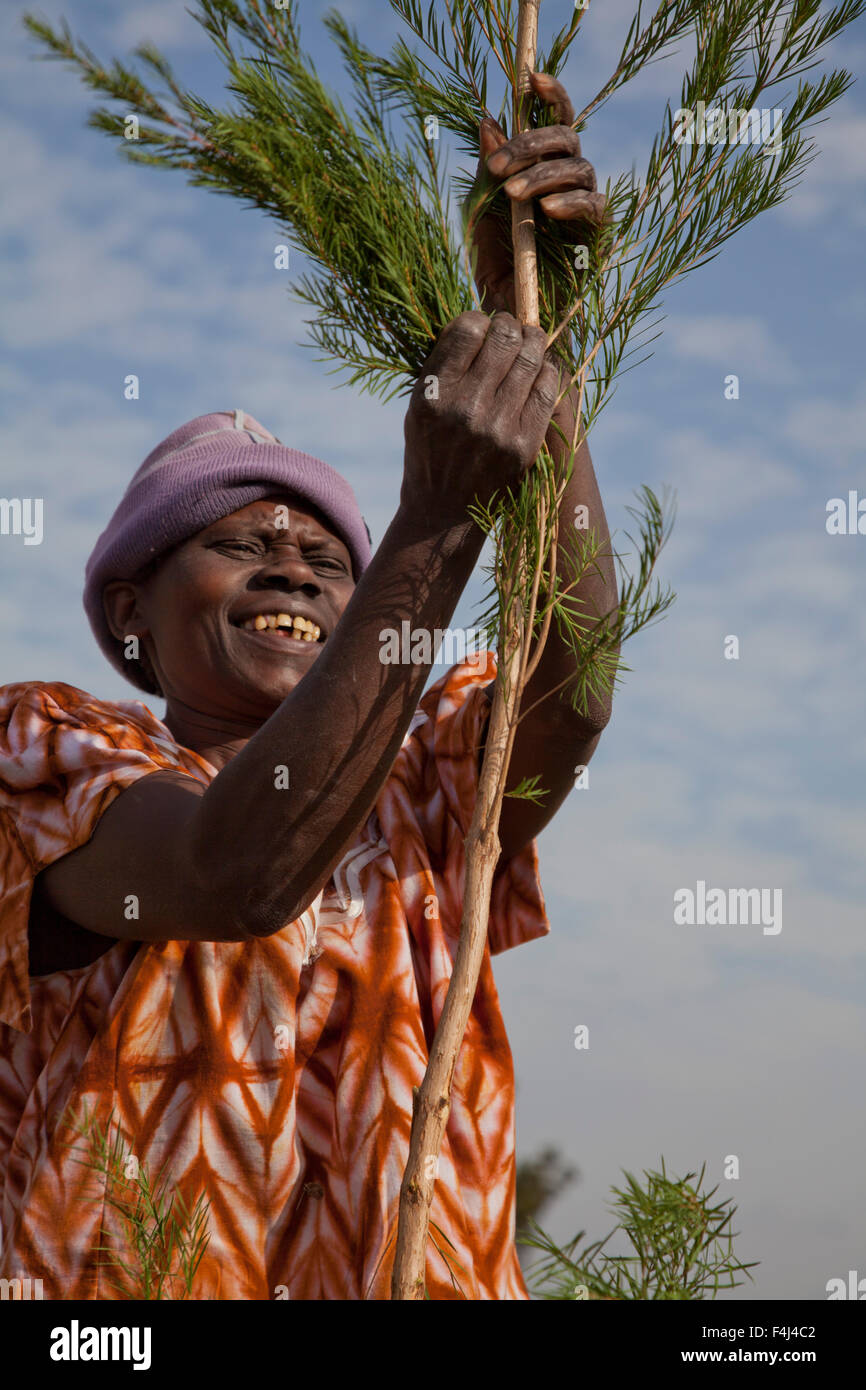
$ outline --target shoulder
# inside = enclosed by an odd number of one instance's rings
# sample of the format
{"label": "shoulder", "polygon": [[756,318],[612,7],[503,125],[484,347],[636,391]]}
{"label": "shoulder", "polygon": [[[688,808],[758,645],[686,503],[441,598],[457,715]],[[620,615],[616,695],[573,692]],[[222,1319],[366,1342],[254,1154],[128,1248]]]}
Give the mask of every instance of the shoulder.
{"label": "shoulder", "polygon": [[138,701],[116,702],[102,700],[87,692],[63,682],[28,681],[0,686],[0,716],[5,721],[16,714],[37,720],[58,721],[72,719],[96,723],[133,723],[149,730],[166,732],[165,727],[144,704]]}
{"label": "shoulder", "polygon": [[27,782],[37,775],[40,763],[50,783],[52,773],[82,771],[96,762],[147,763],[199,771],[196,755],[178,745],[165,725],[141,701],[107,701],[66,683],[30,681],[0,687],[0,783]]}
{"label": "shoulder", "polygon": [[36,733],[42,728],[67,724],[107,731],[126,727],[146,737],[172,738],[162,722],[141,701],[106,701],[62,681],[18,681],[17,684],[0,686],[0,726],[15,730]]}

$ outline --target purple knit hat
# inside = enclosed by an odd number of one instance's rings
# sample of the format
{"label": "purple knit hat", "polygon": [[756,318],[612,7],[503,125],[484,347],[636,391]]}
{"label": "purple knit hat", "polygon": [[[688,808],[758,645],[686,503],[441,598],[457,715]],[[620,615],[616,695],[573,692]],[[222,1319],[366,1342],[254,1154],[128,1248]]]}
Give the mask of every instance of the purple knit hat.
{"label": "purple knit hat", "polygon": [[105,585],[112,580],[132,579],[149,562],[215,522],[254,501],[281,492],[292,493],[315,506],[345,542],[351,554],[356,581],[371,559],[371,537],[350,485],[328,463],[284,445],[252,417],[239,410],[202,415],[179,427],[151,452],[134,475],[115,512],[87,562],[83,604],[98,644],[111,664],[132,683],[151,694],[155,688],[138,662],[124,658],[122,642],[111,634],[101,601]]}

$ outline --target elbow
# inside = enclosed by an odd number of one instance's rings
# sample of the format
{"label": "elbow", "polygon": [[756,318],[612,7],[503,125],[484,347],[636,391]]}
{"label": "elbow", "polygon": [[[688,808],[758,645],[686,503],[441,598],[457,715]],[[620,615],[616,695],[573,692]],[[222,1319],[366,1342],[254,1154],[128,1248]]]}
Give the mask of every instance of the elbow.
{"label": "elbow", "polygon": [[596,694],[589,694],[582,704],[571,704],[564,716],[569,728],[569,732],[585,740],[596,739],[601,735],[611,720],[612,714],[613,691]]}
{"label": "elbow", "polygon": [[[214,836],[207,833],[205,822],[198,820],[187,846],[185,878],[190,884],[195,919],[201,931],[201,939],[242,942],[272,937],[303,914],[323,885],[321,862],[306,863],[300,849],[289,857],[286,852],[252,853],[236,843],[231,848],[218,838],[221,847],[214,851]],[[286,864],[287,856],[292,860],[289,868]]]}
{"label": "elbow", "polygon": [[610,707],[595,706],[585,715],[576,716],[573,727],[573,735],[581,745],[590,745],[593,751],[610,721],[611,717]]}
{"label": "elbow", "polygon": [[306,889],[295,879],[288,881],[284,879],[272,887],[260,880],[245,883],[237,875],[231,885],[226,884],[211,896],[210,938],[238,942],[247,942],[270,938],[301,917],[316,897],[317,888]]}
{"label": "elbow", "polygon": [[614,691],[611,689],[590,700],[586,718],[588,728],[594,733],[600,735],[608,725],[612,717]]}
{"label": "elbow", "polygon": [[591,737],[599,738],[610,722],[612,715],[612,701],[607,701],[596,706],[584,721],[584,727],[587,734]]}
{"label": "elbow", "polygon": [[275,935],[302,913],[294,907],[294,884],[282,885],[281,892],[269,896],[261,882],[246,885],[237,875],[231,884],[226,883],[208,895],[207,918],[209,924],[208,939],[241,942],[266,939]]}
{"label": "elbow", "polygon": [[[249,877],[235,859],[216,866],[208,856],[194,856],[189,864],[190,898],[190,919],[195,922],[196,939],[217,942],[243,942],[272,936],[293,919],[279,905],[273,896],[269,899],[266,885],[259,876]],[[282,898],[286,903],[288,894],[284,883]]]}
{"label": "elbow", "polygon": [[[185,886],[188,890],[189,919],[193,923],[197,939],[218,942],[242,942],[274,935],[288,919],[277,914],[273,886],[269,884],[262,864],[252,860],[240,844],[229,845],[204,816],[199,815],[191,827],[183,858]],[[287,897],[284,880],[282,897]]]}

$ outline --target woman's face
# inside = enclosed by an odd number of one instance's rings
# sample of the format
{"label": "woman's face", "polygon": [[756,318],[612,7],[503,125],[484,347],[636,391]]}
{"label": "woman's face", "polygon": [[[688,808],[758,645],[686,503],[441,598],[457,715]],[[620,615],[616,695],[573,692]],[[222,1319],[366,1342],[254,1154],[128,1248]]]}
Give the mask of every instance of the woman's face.
{"label": "woman's face", "polygon": [[[116,582],[106,587],[106,610],[115,636],[138,635],[170,710],[181,706],[205,715],[260,722],[268,718],[308,671],[330,637],[354,590],[351,555],[346,545],[310,505],[282,494],[250,504],[211,525],[173,550],[143,584]],[[291,631],[314,625],[313,639],[290,635],[286,623],[299,618],[307,621]],[[271,626],[280,621],[283,631]]]}

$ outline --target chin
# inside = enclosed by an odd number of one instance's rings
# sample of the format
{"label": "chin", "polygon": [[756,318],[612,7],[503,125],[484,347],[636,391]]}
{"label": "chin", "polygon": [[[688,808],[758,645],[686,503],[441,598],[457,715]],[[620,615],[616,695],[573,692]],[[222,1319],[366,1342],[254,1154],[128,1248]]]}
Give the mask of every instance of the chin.
{"label": "chin", "polygon": [[245,684],[245,693],[253,699],[256,705],[267,704],[270,712],[274,711],[300,683],[305,675],[303,671],[290,670],[279,676],[252,678]]}

